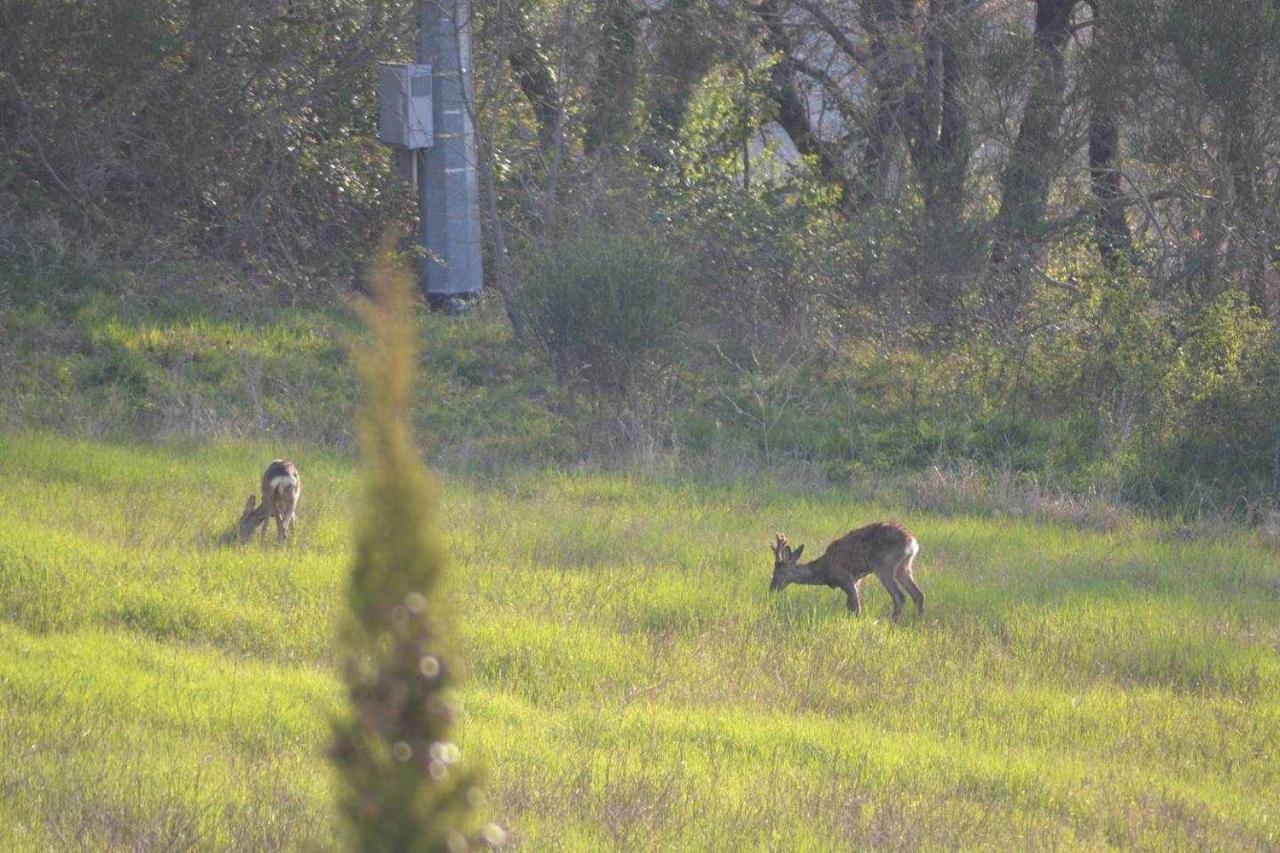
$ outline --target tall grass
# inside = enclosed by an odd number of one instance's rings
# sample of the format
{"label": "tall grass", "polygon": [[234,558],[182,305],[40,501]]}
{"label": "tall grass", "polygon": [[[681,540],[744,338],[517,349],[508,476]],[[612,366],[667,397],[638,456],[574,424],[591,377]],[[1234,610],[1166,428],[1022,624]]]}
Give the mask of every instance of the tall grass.
{"label": "tall grass", "polygon": [[[459,652],[470,663],[460,700],[462,754],[487,766],[487,813],[501,820],[520,849],[808,849],[1048,846],[1273,849],[1280,844],[1275,744],[1280,741],[1280,553],[1253,533],[1188,542],[1141,521],[1094,533],[1066,524],[934,514],[855,502],[838,489],[799,489],[746,478],[731,485],[533,469],[487,477],[455,475],[441,485],[442,536],[455,568],[441,595],[461,612]],[[358,486],[348,457],[307,446],[130,447],[27,433],[0,436],[0,849],[310,849],[331,847],[338,837],[333,780],[322,755],[340,698],[333,647]],[[887,595],[870,585],[864,619],[849,618],[836,592],[803,589],[769,596],[767,537],[778,529],[814,550],[858,522],[889,514],[903,519],[922,542],[918,576],[931,601],[928,615],[889,625]],[[290,548],[216,546],[266,460],[283,453],[298,461],[307,484]]]}

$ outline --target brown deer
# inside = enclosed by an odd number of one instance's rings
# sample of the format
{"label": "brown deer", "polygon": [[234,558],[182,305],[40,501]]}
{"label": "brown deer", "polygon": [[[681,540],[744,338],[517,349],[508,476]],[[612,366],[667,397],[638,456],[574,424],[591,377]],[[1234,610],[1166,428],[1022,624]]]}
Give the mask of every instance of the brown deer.
{"label": "brown deer", "polygon": [[903,527],[896,523],[877,522],[859,528],[832,542],[818,559],[801,565],[798,561],[804,546],[791,549],[784,535],[778,534],[772,548],[776,559],[770,590],[779,592],[789,584],[823,585],[843,590],[847,597],[847,608],[855,614],[862,612],[858,585],[865,576],[875,573],[893,598],[893,621],[899,620],[904,602],[903,587],[912,598],[920,614],[924,613],[924,594],[913,578],[912,563],[919,550],[918,541]]}
{"label": "brown deer", "polygon": [[239,539],[242,543],[247,541],[261,525],[264,539],[266,534],[266,523],[269,518],[275,518],[277,529],[277,541],[284,542],[288,537],[288,532],[294,521],[297,503],[300,496],[300,477],[297,467],[289,460],[278,459],[271,462],[263,474],[261,482],[262,502],[256,505],[254,495],[249,495],[238,524]]}

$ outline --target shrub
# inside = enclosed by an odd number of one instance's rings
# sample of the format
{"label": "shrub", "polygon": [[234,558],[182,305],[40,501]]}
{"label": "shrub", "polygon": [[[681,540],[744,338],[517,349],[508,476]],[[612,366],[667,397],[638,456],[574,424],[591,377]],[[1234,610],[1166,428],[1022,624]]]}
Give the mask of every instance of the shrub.
{"label": "shrub", "polygon": [[593,227],[576,238],[560,244],[539,259],[521,297],[532,330],[554,358],[562,383],[583,379],[593,390],[622,395],[634,388],[639,381],[667,363],[676,342],[684,311],[680,261],[658,241],[647,236],[607,234]]}
{"label": "shrub", "polygon": [[1274,325],[1249,304],[1246,294],[1230,289],[1200,310],[1164,379],[1158,431],[1153,429],[1149,444],[1155,485],[1161,496],[1182,496],[1196,489],[1203,482],[1224,497],[1271,495],[1272,502],[1280,499],[1280,339]]}

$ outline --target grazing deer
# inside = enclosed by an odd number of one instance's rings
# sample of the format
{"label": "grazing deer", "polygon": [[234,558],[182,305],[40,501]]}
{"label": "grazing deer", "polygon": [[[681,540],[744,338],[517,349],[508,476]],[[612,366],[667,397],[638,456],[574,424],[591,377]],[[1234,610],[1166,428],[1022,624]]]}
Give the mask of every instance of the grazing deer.
{"label": "grazing deer", "polygon": [[770,591],[780,591],[790,584],[823,585],[843,590],[847,597],[847,608],[855,614],[861,613],[859,585],[864,576],[875,573],[893,598],[893,620],[898,621],[904,604],[903,587],[912,598],[920,614],[924,613],[924,594],[913,578],[912,563],[919,550],[918,541],[901,525],[891,522],[870,524],[852,531],[829,545],[823,555],[811,562],[802,564],[798,562],[804,546],[791,549],[784,535],[778,534],[772,548],[775,555],[775,564]]}
{"label": "grazing deer", "polygon": [[276,520],[278,542],[285,542],[295,518],[295,512],[300,493],[300,479],[298,469],[290,460],[277,459],[271,462],[262,476],[261,485],[262,499],[255,507],[255,497],[250,493],[238,523],[239,540],[246,543],[260,525],[265,538],[268,517]]}

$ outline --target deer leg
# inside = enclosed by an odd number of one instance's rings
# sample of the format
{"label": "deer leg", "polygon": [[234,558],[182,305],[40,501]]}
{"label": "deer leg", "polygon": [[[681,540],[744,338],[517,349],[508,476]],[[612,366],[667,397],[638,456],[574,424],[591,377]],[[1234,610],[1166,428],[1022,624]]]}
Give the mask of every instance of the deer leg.
{"label": "deer leg", "polygon": [[893,611],[892,618],[895,623],[899,620],[905,599],[904,595],[897,585],[891,573],[877,575],[892,597],[893,603]]}
{"label": "deer leg", "polygon": [[911,597],[917,608],[918,614],[923,615],[924,611],[924,594],[914,580],[912,572],[912,558],[908,557],[898,564],[895,570],[895,580]]}
{"label": "deer leg", "polygon": [[904,573],[897,578],[898,581],[911,597],[915,603],[919,615],[923,615],[924,611],[924,593],[914,581],[910,574]]}
{"label": "deer leg", "polygon": [[847,600],[847,609],[855,615],[860,615],[861,611],[861,606],[859,590],[859,585],[857,581],[852,581],[841,588],[846,592]]}
{"label": "deer leg", "polygon": [[277,514],[278,540],[282,542],[286,541],[295,518],[295,510],[297,502],[297,490],[286,487],[283,498],[277,501]]}
{"label": "deer leg", "polygon": [[914,580],[912,566],[914,554],[900,562],[895,571],[895,579],[911,596],[916,605],[918,614],[923,615],[924,611],[924,596],[923,592]]}

